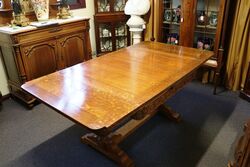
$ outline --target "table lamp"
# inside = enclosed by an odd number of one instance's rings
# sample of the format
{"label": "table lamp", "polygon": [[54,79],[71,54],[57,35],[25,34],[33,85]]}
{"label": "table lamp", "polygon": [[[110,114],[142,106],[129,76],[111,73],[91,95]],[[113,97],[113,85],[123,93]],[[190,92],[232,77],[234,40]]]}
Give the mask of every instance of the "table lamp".
{"label": "table lamp", "polygon": [[125,14],[127,15],[131,15],[130,19],[127,21],[127,25],[128,25],[130,29],[129,30],[132,34],[132,44],[135,44],[141,42],[141,34],[143,30],[146,26],[145,27],[146,22],[139,16],[144,15],[149,11],[150,7],[150,1],[148,0],[129,0],[126,2],[125,9]]}

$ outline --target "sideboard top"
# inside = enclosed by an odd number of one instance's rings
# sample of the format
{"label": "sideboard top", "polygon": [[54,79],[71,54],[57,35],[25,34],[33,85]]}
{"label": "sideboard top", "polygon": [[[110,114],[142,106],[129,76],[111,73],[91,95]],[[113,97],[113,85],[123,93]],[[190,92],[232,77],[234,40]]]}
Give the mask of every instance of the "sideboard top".
{"label": "sideboard top", "polygon": [[24,27],[15,26],[15,27],[8,26],[4,26],[0,27],[0,33],[3,33],[12,35],[16,34],[30,31],[38,29],[38,27],[42,27],[43,25],[45,26],[49,26],[55,24],[59,24],[59,25],[83,20],[89,20],[89,18],[85,17],[74,16],[74,17],[67,19],[51,19],[45,22],[31,22],[31,25]]}

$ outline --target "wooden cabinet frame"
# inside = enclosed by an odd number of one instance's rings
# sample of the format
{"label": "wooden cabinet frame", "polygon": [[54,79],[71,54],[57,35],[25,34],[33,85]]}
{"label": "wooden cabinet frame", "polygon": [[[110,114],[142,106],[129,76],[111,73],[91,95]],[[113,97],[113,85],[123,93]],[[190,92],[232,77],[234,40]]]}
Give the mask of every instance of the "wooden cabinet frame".
{"label": "wooden cabinet frame", "polygon": [[15,34],[11,35],[11,34],[0,33],[0,45],[2,52],[3,62],[6,69],[9,87],[12,95],[20,99],[30,107],[33,106],[35,99],[31,96],[21,90],[20,86],[27,81],[37,78],[76,64],[91,59],[91,48],[89,36],[89,19],[82,20],[60,25],[52,26]]}

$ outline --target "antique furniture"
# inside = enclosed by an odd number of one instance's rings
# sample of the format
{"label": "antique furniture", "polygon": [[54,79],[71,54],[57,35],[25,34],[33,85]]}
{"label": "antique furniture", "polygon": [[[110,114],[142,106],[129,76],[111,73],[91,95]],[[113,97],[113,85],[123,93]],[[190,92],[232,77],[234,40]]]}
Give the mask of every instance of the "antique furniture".
{"label": "antique furniture", "polygon": [[250,103],[250,61],[249,63],[248,70],[245,83],[244,88],[240,93],[240,96],[245,99],[249,101]]}
{"label": "antique furniture", "polygon": [[90,145],[118,163],[120,166],[133,166],[133,162],[125,152],[119,148],[118,144],[136,129],[153,116],[159,110],[166,114],[177,121],[180,118],[178,114],[167,108],[163,105],[166,100],[174,94],[195,77],[196,70],[208,59],[213,56],[213,52],[153,42],[144,42],[122,49],[74,66],[42,77],[25,83],[22,88],[36,97],[59,113],[93,132],[82,137],[82,141]]}
{"label": "antique furniture", "polygon": [[159,36],[161,42],[168,43],[197,48],[210,50],[214,51],[214,56],[210,60],[205,63],[203,67],[206,67],[214,71],[214,94],[216,93],[216,89],[222,65],[223,65],[224,44],[225,32],[227,20],[228,7],[230,0],[165,0],[160,0],[160,7]]}
{"label": "antique furniture", "polygon": [[235,161],[228,164],[228,167],[250,167],[250,120],[248,120],[244,127],[244,135],[242,136],[241,137],[238,142],[237,147],[236,146],[234,157],[235,155]]}
{"label": "antique furniture", "polygon": [[[11,94],[25,102],[31,108],[35,99],[31,96],[21,91],[20,86],[27,81],[43,76],[56,71],[82,62],[91,59],[91,49],[89,35],[89,19],[87,18],[75,17],[75,18],[63,20],[56,20],[52,23],[54,24],[43,27],[38,27],[30,26],[17,29],[13,29],[10,27],[0,27],[0,45],[4,63],[7,73],[8,83]],[[57,21],[55,25],[55,21]]]}
{"label": "antique furniture", "polygon": [[120,49],[130,45],[130,36],[126,23],[128,17],[124,14],[124,9],[126,0],[95,0],[94,5],[95,3],[95,13],[94,17],[95,31],[96,41],[97,55],[99,55]]}

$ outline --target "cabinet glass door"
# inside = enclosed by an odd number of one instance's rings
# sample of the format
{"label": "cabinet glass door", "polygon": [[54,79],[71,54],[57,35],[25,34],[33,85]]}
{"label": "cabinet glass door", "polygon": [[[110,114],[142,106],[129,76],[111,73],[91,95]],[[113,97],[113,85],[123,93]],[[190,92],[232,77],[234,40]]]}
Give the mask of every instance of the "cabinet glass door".
{"label": "cabinet glass door", "polygon": [[163,0],[163,21],[161,29],[162,29],[162,41],[169,44],[173,44],[178,45],[179,43],[179,38],[181,15],[181,0]]}
{"label": "cabinet glass door", "polygon": [[127,42],[128,36],[127,37],[128,32],[127,27],[125,22],[120,22],[116,24],[115,25],[115,30],[116,48],[117,50],[121,48],[123,48],[127,46],[128,46],[128,40]]}
{"label": "cabinet glass door", "polygon": [[105,24],[99,24],[99,30],[100,44],[100,48],[101,52],[108,52],[112,51],[112,28],[111,24],[107,24],[109,23]]}
{"label": "cabinet glass door", "polygon": [[110,12],[110,0],[97,0],[97,7],[98,13],[101,12]]}
{"label": "cabinet glass door", "polygon": [[124,0],[114,0],[114,10],[115,12],[124,11],[126,1]]}
{"label": "cabinet glass door", "polygon": [[196,23],[194,37],[194,47],[196,48],[209,50],[213,50],[214,48],[218,19],[219,8],[220,0],[199,0],[197,1],[196,14]]}

